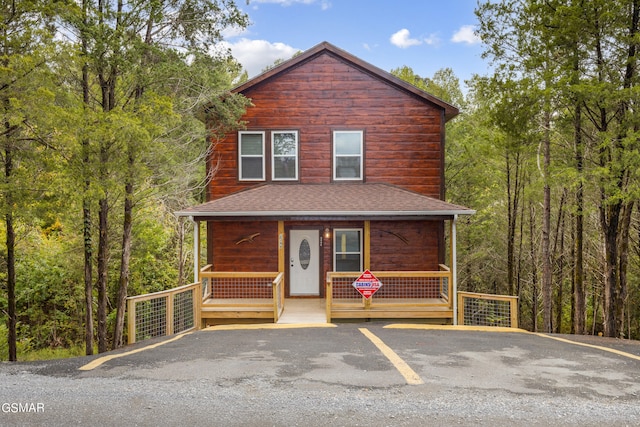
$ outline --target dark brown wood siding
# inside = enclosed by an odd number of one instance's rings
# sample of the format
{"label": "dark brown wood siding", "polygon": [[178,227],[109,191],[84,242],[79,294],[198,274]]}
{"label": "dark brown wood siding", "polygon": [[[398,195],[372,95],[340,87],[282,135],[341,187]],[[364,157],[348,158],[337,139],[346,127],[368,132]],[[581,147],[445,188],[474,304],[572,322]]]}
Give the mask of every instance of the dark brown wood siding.
{"label": "dark brown wood siding", "polygon": [[[243,94],[252,99],[254,106],[249,108],[243,118],[247,124],[247,130],[265,131],[266,165],[266,182],[270,182],[270,131],[275,130],[297,130],[299,134],[299,183],[328,183],[332,181],[332,131],[337,130],[364,130],[365,181],[397,185],[439,199],[442,193],[442,146],[443,116],[442,109],[397,88],[330,53],[326,52],[250,88]],[[257,182],[238,182],[237,133],[233,132],[216,144],[211,166],[217,169],[210,186],[210,198],[215,199],[257,184]]]}
{"label": "dark brown wood siding", "polygon": [[371,258],[371,270],[376,271],[438,271],[439,267],[438,252],[439,232],[439,223],[435,221],[371,221],[371,240],[370,246]]}
{"label": "dark brown wood siding", "polygon": [[[266,272],[278,272],[277,222],[242,222],[208,222],[208,258],[207,262],[213,265],[215,271]],[[239,242],[255,234],[260,233],[251,241]]]}

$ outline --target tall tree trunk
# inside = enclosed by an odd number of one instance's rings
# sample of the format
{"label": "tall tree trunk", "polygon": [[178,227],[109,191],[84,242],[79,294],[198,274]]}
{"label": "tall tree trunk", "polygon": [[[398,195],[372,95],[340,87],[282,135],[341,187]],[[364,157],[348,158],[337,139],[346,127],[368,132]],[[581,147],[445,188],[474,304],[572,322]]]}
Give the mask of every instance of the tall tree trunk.
{"label": "tall tree trunk", "polygon": [[[119,284],[116,305],[116,320],[114,328],[113,343],[113,349],[120,348],[123,344],[124,321],[126,309],[126,299],[128,295],[128,289],[130,278],[130,267],[133,221],[135,167],[136,163],[135,150],[133,146],[136,142],[129,140],[128,145],[127,172],[125,183],[125,188],[123,220],[122,250],[121,255]],[[147,24],[145,39],[145,45],[149,46],[152,41],[153,20],[154,14],[151,12]],[[136,88],[134,98],[135,110],[137,111],[139,102],[141,101],[145,88],[144,83],[140,82]],[[141,60],[142,67],[146,66],[149,59],[148,51],[145,51]],[[118,11],[121,12],[123,7],[122,0],[118,0]],[[118,26],[120,26],[120,20],[118,20]]]}
{"label": "tall tree trunk", "polygon": [[543,331],[549,333],[553,332],[552,317],[552,277],[550,247],[551,209],[551,192],[549,182],[550,150],[550,113],[547,111],[544,118],[545,124],[545,135],[543,139],[544,163],[543,173],[544,177],[543,218],[542,241],[542,257],[543,271],[542,278],[543,300]]}
{"label": "tall tree trunk", "polygon": [[108,304],[107,286],[108,282],[108,218],[109,208],[106,196],[99,201],[99,232],[98,255],[98,280],[97,284],[98,292],[98,353],[106,352],[108,349],[107,324]]}
{"label": "tall tree trunk", "polygon": [[537,260],[535,246],[533,237],[535,236],[535,221],[534,208],[531,202],[529,206],[530,244],[531,272],[532,292],[532,332],[538,332],[538,283]]}
{"label": "tall tree trunk", "polygon": [[[567,194],[567,188],[565,187],[561,197],[559,205],[558,218],[556,226],[554,242],[552,253],[555,261],[553,265],[557,265],[557,283],[555,304],[556,308],[556,320],[554,328],[555,332],[560,333],[562,329],[563,311],[564,304],[563,300],[564,296],[564,270],[565,256],[564,251],[565,217],[565,206]],[[558,243],[560,247],[558,248]]]}
{"label": "tall tree trunk", "polygon": [[507,256],[507,283],[509,295],[514,295],[515,269],[516,269],[515,260],[515,238],[517,226],[517,220],[519,205],[519,201],[521,182],[520,175],[521,166],[519,153],[513,155],[507,151],[506,156],[507,189],[508,205]]}
{"label": "tall tree trunk", "polygon": [[[116,321],[114,329],[113,344],[113,349],[121,347],[123,343],[124,320],[126,308],[126,300],[128,293],[132,235],[133,217],[133,177],[129,176],[128,181],[125,186],[124,214],[123,227],[122,248],[119,283],[116,306]],[[130,173],[132,173],[134,161],[132,155],[129,158],[129,165]]]}
{"label": "tall tree trunk", "polygon": [[624,205],[622,216],[619,246],[619,272],[618,270],[619,286],[618,299],[616,303],[616,325],[618,332],[618,336],[622,336],[624,329],[624,308],[626,304],[628,296],[627,276],[627,272],[629,261],[629,248],[631,221],[632,214],[634,206],[634,201]]}
{"label": "tall tree trunk", "polygon": [[525,209],[520,209],[520,221],[517,264],[516,277],[516,295],[518,298],[518,312],[519,316],[518,320],[518,324],[523,324],[523,316],[524,314],[522,309],[523,305],[522,290],[522,274],[523,268],[522,268],[524,252],[524,235],[525,213]]}
{"label": "tall tree trunk", "polygon": [[[83,225],[84,247],[84,287],[85,309],[85,351],[86,355],[93,355],[93,348],[93,283],[92,272],[93,254],[92,245],[91,222],[91,216],[90,203],[86,195],[83,204]],[[89,182],[85,181],[85,195],[89,189]],[[85,159],[85,165],[89,162]]]}
{"label": "tall tree trunk", "polygon": [[603,301],[604,307],[604,334],[608,337],[617,337],[618,332],[617,328],[616,309],[616,304],[618,300],[618,233],[620,217],[622,206],[620,202],[614,203],[607,205],[605,200],[601,200],[600,217],[601,227],[604,234],[605,265],[604,280],[604,297]]}
{"label": "tall tree trunk", "polygon": [[[17,313],[15,288],[16,284],[15,263],[15,234],[13,216],[13,189],[11,184],[13,169],[13,158],[11,138],[11,126],[9,122],[5,120],[5,150],[4,155],[5,177],[5,182],[6,188],[4,192],[6,237],[7,260],[7,280],[8,314],[8,339],[9,361],[17,361]],[[8,106],[9,100],[5,98],[5,111]]]}
{"label": "tall tree trunk", "polygon": [[13,220],[13,214],[8,210],[5,215],[6,229],[7,263],[7,280],[8,312],[8,339],[9,361],[17,361],[17,313],[15,287],[16,283],[15,266],[15,234]]}
{"label": "tall tree trunk", "polygon": [[[611,200],[611,195],[606,182],[600,185],[601,198],[600,215],[601,228],[604,236],[605,252],[604,333],[607,337],[619,337],[622,330],[623,305],[626,292],[626,281],[627,255],[622,253],[628,251],[629,231],[624,229],[626,220],[626,208],[632,209],[633,204],[621,200],[619,194],[626,194],[630,175],[629,166],[619,164],[629,149],[623,143],[629,132],[637,130],[629,126],[628,118],[631,108],[628,99],[624,98],[619,101],[615,117],[618,126],[616,138],[609,141],[608,146],[603,146],[600,150],[600,167],[612,169],[611,164],[616,163],[617,169],[613,177],[615,181],[615,201]],[[640,21],[640,0],[633,0],[632,5],[632,17],[628,30],[629,41],[623,86],[626,91],[633,87],[635,74],[638,26]],[[599,39],[597,46],[599,68],[603,66],[603,52]],[[602,124],[599,130],[603,133],[605,139],[608,123],[603,122],[606,116],[602,113]],[[600,78],[604,75],[601,71]]]}
{"label": "tall tree trunk", "polygon": [[572,280],[574,285],[573,296],[573,311],[572,315],[573,325],[573,330],[575,334],[586,334],[586,293],[584,281],[584,220],[583,167],[584,161],[581,122],[581,115],[582,107],[578,102],[575,107],[574,126],[574,134],[575,154],[576,170],[578,174],[578,182],[575,194],[576,202],[575,219],[574,242],[573,251],[574,255],[573,276]]}
{"label": "tall tree trunk", "polygon": [[[85,351],[86,355],[93,355],[93,285],[92,270],[93,260],[91,214],[91,203],[89,195],[90,185],[91,182],[89,176],[91,167],[90,163],[89,146],[89,142],[86,138],[82,138],[82,157],[84,180],[83,211],[83,231],[84,273],[85,322]],[[88,64],[85,60],[82,70],[82,81],[83,103],[85,111],[89,111],[90,107],[89,68]],[[83,30],[81,31],[82,45],[82,51],[83,55],[87,55],[88,47],[87,35],[85,29],[88,24],[87,7],[87,0],[83,0]]]}

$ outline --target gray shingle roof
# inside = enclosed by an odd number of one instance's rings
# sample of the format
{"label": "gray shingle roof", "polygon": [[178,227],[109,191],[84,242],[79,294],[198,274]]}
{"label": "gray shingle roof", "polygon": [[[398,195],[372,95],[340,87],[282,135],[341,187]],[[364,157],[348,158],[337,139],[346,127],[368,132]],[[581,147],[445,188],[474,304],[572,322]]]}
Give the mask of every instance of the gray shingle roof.
{"label": "gray shingle roof", "polygon": [[175,213],[179,216],[208,217],[294,217],[317,216],[330,217],[435,216],[473,215],[475,211],[468,208],[443,201],[387,184],[373,184],[359,183],[357,184],[267,184],[245,190],[199,205]]}

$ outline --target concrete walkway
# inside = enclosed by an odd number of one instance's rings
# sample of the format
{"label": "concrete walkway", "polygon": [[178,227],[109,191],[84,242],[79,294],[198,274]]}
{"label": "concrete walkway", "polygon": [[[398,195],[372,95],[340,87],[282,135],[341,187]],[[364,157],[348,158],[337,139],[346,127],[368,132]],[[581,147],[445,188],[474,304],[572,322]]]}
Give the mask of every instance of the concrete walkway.
{"label": "concrete walkway", "polygon": [[284,311],[277,324],[310,324],[321,323],[326,324],[326,313],[325,300],[317,298],[307,299],[290,298],[285,300]]}

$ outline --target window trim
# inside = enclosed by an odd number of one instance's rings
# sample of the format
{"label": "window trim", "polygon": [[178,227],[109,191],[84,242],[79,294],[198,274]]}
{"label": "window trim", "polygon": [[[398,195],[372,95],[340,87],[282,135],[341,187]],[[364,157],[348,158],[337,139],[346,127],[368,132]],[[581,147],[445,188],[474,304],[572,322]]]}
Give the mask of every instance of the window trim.
{"label": "window trim", "polygon": [[[333,272],[338,271],[336,269],[338,262],[338,255],[350,255],[359,254],[359,272],[363,272],[364,252],[364,228],[333,228],[333,246],[332,250],[333,254]],[[337,232],[344,232],[347,231],[355,231],[359,233],[359,252],[339,252],[336,250],[337,238]]]}
{"label": "window trim", "polygon": [[[239,181],[247,182],[254,181],[266,181],[266,170],[265,159],[266,155],[265,150],[265,131],[238,131],[238,177]],[[262,139],[262,155],[242,155],[242,135],[261,135]],[[261,156],[262,162],[262,178],[243,178],[242,163],[243,158],[257,158]]]}
{"label": "window trim", "polygon": [[[334,181],[364,181],[364,130],[333,130],[332,135],[333,135],[332,146],[332,158],[333,162],[332,171],[332,177]],[[340,133],[356,134],[360,135],[360,155],[344,155],[338,156],[336,152],[336,134]],[[360,177],[350,178],[341,177],[337,177],[337,157],[358,157],[360,160]]]}
{"label": "window trim", "polygon": [[[299,149],[300,145],[299,138],[299,134],[298,130],[272,130],[271,133],[271,177],[272,181],[299,181]],[[282,133],[291,133],[295,134],[295,176],[292,178],[277,178],[275,175],[276,171],[275,164],[276,157],[292,157],[290,156],[276,156],[274,147],[275,141],[274,135]]]}

